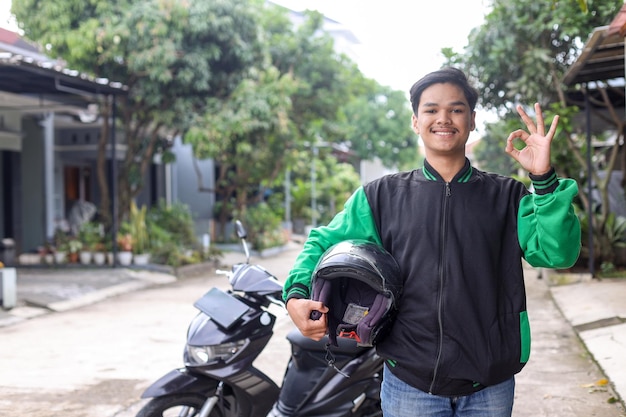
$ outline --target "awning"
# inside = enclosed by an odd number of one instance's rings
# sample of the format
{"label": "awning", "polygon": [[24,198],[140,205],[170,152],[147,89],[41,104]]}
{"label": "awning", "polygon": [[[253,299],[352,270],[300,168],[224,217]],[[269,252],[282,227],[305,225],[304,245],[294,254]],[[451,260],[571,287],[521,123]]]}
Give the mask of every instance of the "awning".
{"label": "awning", "polygon": [[112,82],[104,78],[96,78],[75,70],[71,70],[57,65],[52,61],[40,60],[9,52],[0,52],[0,91],[4,91],[24,95],[43,96],[49,99],[54,98],[67,103],[75,101],[81,97],[103,95],[126,95],[128,88],[119,82]]}
{"label": "awning", "polygon": [[564,83],[569,86],[594,81],[605,81],[619,78],[623,79],[625,75],[624,54],[624,37],[618,32],[609,31],[609,26],[602,26],[594,29],[584,47],[582,53],[574,64],[569,69],[564,78]]}

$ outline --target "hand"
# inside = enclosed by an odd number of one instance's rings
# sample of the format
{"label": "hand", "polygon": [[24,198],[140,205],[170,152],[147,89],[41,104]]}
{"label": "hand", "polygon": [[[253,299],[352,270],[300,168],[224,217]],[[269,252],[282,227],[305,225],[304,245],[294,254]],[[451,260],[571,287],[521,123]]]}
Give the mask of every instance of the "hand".
{"label": "hand", "polygon": [[[304,336],[308,337],[314,340],[319,340],[325,336],[327,332],[327,319],[326,314],[329,310],[322,302],[305,299],[300,299],[292,298],[287,303],[286,307],[290,317],[296,326]],[[311,319],[311,311],[318,311],[323,313],[319,320],[315,320]]]}
{"label": "hand", "polygon": [[[517,105],[517,110],[528,129],[528,132],[521,129],[511,133],[507,139],[505,151],[521,164],[522,167],[532,174],[537,175],[541,175],[546,173],[551,169],[550,154],[550,146],[558,125],[559,115],[555,115],[547,135],[545,132],[544,120],[540,105],[536,102],[534,106],[537,117],[537,121],[536,125],[523,109],[521,105]],[[526,145],[523,149],[517,150],[513,145],[513,140],[517,138],[521,139]]]}

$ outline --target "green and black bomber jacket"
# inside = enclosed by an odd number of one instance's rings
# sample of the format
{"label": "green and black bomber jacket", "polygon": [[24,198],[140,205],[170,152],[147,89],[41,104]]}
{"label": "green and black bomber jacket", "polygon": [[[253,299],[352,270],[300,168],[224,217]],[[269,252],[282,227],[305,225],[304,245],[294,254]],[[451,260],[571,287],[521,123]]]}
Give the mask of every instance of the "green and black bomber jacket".
{"label": "green and black bomber jacket", "polygon": [[571,204],[579,189],[575,180],[558,178],[554,169],[542,176],[530,176],[535,191],[531,193],[524,184],[511,178],[478,170],[466,159],[465,167],[448,183],[426,161],[422,169],[388,175],[359,187],[329,224],[312,230],[285,283],[283,299],[310,297],[311,276],[320,257],[332,245],[348,239],[363,239],[380,244],[395,257],[401,269],[404,289],[398,304],[399,311],[390,332],[376,347],[391,372],[407,383],[422,391],[445,396],[465,395],[507,380],[523,368],[530,355],[530,328],[527,314],[522,258],[534,267],[565,268],[572,266],[578,258],[581,240],[580,224]]}

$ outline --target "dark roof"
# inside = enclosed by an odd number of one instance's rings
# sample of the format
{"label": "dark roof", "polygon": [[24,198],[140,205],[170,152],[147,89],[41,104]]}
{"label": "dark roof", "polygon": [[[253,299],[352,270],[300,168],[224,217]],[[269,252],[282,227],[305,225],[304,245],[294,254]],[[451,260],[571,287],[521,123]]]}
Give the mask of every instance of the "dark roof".
{"label": "dark roof", "polygon": [[0,90],[17,94],[33,95],[59,98],[92,95],[118,95],[127,94],[127,87],[120,83],[112,82],[107,79],[96,78],[83,73],[65,68],[56,64],[52,61],[38,60],[34,58],[8,52],[0,52]]}
{"label": "dark roof", "polygon": [[0,43],[4,44],[8,46],[32,53],[39,54],[40,52],[39,48],[36,45],[25,40],[17,33],[0,27]]}
{"label": "dark roof", "polygon": [[565,84],[571,86],[577,84],[595,81],[605,81],[620,78],[624,78],[625,74],[624,57],[624,37],[618,32],[610,31],[608,26],[602,26],[594,29],[585,45],[581,54],[565,75],[564,80]]}

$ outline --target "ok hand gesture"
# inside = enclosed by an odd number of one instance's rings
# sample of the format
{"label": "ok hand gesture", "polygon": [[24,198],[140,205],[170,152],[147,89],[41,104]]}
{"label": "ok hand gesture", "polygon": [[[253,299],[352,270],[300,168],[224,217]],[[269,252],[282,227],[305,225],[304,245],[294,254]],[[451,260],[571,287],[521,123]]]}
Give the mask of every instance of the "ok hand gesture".
{"label": "ok hand gesture", "polygon": [[[543,116],[540,105],[536,102],[534,106],[537,117],[536,125],[519,104],[517,110],[526,125],[528,132],[522,129],[517,130],[511,133],[507,139],[505,151],[512,157],[521,164],[523,168],[532,174],[537,175],[541,175],[546,173],[551,169],[550,158],[550,146],[558,125],[559,115],[555,116],[547,134],[545,132],[545,128]],[[513,140],[517,138],[521,139],[526,146],[518,151],[513,145]]]}

